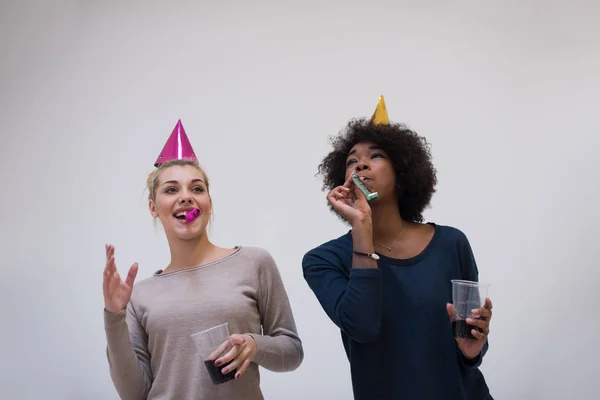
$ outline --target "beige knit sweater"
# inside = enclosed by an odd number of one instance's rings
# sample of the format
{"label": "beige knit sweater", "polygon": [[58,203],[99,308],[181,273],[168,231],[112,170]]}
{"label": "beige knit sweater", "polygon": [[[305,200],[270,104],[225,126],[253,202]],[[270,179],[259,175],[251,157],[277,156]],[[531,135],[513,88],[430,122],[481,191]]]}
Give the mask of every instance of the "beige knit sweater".
{"label": "beige knit sweater", "polygon": [[[259,366],[278,372],[292,371],[300,365],[304,355],[301,341],[298,335],[288,297],[275,262],[266,250],[255,247],[239,247],[230,255],[205,265],[166,273],[159,271],[151,277],[136,283],[127,309],[117,313],[104,312],[105,329],[107,337],[107,354],[112,380],[122,400],[157,399],[258,400],[263,398],[259,383]],[[250,333],[255,339],[258,347],[255,361],[239,379],[216,385],[212,383],[201,359],[189,335],[228,322],[230,333]]]}

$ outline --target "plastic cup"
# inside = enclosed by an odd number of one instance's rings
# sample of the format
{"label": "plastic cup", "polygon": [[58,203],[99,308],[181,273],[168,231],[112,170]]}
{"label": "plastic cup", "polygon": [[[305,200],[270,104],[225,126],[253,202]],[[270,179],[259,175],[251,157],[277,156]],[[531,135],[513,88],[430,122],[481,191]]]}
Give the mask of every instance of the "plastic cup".
{"label": "plastic cup", "polygon": [[467,324],[466,319],[472,317],[472,310],[483,307],[485,300],[488,295],[490,285],[472,281],[462,280],[451,280],[452,286],[452,292],[454,311],[452,321],[452,328],[454,337],[467,338],[476,339],[471,333],[471,329],[481,330],[477,327]]}
{"label": "plastic cup", "polygon": [[233,346],[230,341],[228,327],[228,322],[200,332],[195,333],[190,336],[194,342],[199,355],[205,366],[211,379],[214,384],[221,384],[235,379],[236,370],[231,371],[224,375],[221,371],[227,364],[218,367],[214,364],[216,360],[231,350]]}

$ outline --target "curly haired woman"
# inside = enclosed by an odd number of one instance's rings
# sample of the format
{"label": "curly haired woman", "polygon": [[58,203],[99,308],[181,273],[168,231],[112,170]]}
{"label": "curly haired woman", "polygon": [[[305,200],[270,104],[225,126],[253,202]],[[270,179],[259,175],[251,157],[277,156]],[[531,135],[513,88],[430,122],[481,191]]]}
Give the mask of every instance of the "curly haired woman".
{"label": "curly haired woman", "polygon": [[[352,227],[348,232],[307,252],[302,263],[304,277],[330,319],[339,327],[350,366],[355,400],[415,400],[486,400],[492,398],[479,367],[488,348],[487,340],[492,306],[489,298],[466,321],[472,328],[473,338],[454,337],[451,322],[452,310],[452,279],[478,281],[478,270],[467,236],[457,228],[424,222],[423,211],[430,204],[437,180],[427,141],[403,125],[389,122],[382,98],[371,120],[361,119],[353,120],[333,141],[333,149],[320,164],[319,171],[324,177],[324,188],[329,190],[327,197],[331,209]],[[378,193],[378,197],[370,202],[352,180],[353,173],[357,175],[369,191]]]}

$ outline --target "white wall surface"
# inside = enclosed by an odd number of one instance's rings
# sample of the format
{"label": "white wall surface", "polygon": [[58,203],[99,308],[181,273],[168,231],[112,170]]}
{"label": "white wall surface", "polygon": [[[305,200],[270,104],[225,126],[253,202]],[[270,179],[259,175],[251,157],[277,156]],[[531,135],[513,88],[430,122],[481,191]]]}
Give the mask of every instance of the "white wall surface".
{"label": "white wall surface", "polygon": [[102,315],[102,277],[105,241],[116,244],[118,265],[124,271],[134,260],[140,263],[139,281],[168,263],[168,248],[161,228],[155,229],[146,207],[145,177],[179,117],[211,179],[216,214],[212,238],[219,246],[254,245],[266,247],[278,261],[307,353],[303,365],[293,373],[275,374],[262,370],[262,384],[267,399],[351,399],[349,370],[337,328],[326,317],[302,277],[300,260],[305,251],[347,230],[328,210],[315,167],[329,149],[327,138],[354,116],[370,116],[380,94],[384,94],[391,119],[405,122],[430,140],[440,182],[427,220],[458,227],[470,237],[479,264],[481,280],[490,281],[494,312],[490,338],[491,346],[482,368],[495,399],[590,399],[597,394],[600,319],[599,314],[599,145],[600,40],[599,3],[569,1],[437,2],[377,1],[266,2],[3,1],[0,7],[0,199],[1,261],[0,399],[116,399],[108,373]]}

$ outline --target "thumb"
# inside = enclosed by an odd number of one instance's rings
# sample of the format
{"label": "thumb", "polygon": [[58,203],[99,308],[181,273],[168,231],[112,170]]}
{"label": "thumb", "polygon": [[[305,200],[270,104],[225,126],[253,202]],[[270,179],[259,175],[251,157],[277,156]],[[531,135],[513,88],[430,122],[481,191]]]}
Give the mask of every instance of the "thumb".
{"label": "thumb", "polygon": [[490,298],[488,297],[486,297],[484,307],[488,309],[488,310],[492,310],[493,306]]}
{"label": "thumb", "polygon": [[132,287],[135,279],[137,275],[138,269],[138,264],[136,263],[134,263],[130,268],[125,282],[127,286]]}
{"label": "thumb", "polygon": [[245,343],[245,339],[243,336],[243,335],[236,334],[232,334],[230,337],[231,340],[234,345],[241,345]]}
{"label": "thumb", "polygon": [[352,188],[350,187],[354,185],[353,177],[354,173],[350,173],[346,178],[345,181],[342,186],[348,188]]}
{"label": "thumb", "polygon": [[446,305],[447,312],[449,317],[451,321],[453,320],[454,310],[454,306],[452,304],[448,303]]}

